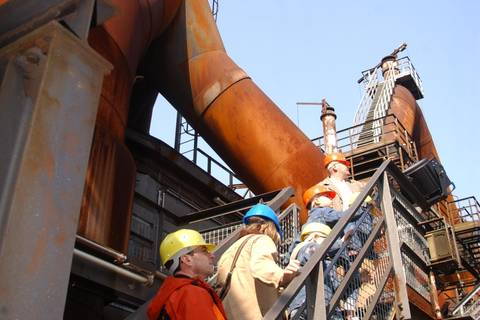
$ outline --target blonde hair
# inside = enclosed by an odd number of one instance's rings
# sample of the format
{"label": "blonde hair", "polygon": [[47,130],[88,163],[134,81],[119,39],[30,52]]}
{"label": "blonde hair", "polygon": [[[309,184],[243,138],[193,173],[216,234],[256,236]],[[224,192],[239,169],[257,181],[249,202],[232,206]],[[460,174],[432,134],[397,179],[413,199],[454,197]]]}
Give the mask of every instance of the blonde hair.
{"label": "blonde hair", "polygon": [[276,245],[280,240],[280,236],[277,230],[274,222],[270,220],[257,217],[250,217],[248,225],[245,226],[245,229],[249,234],[254,233],[264,234],[270,237]]}

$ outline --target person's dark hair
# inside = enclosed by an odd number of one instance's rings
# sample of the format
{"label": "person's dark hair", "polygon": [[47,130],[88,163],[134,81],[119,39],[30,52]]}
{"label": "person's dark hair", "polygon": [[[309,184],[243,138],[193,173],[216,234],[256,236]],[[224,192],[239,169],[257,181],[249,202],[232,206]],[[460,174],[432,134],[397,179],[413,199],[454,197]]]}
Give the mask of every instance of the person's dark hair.
{"label": "person's dark hair", "polygon": [[[173,263],[173,260],[170,260],[165,263],[165,267],[168,271],[169,270]],[[174,270],[173,275],[176,275],[174,274],[180,271],[180,266],[182,262],[181,261],[179,257],[179,262],[178,267]]]}

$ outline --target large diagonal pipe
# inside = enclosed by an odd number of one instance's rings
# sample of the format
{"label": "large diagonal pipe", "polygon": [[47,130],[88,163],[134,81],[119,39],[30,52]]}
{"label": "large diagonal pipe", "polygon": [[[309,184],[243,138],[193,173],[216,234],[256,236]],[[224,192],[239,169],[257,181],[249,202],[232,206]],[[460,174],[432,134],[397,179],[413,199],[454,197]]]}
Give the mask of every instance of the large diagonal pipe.
{"label": "large diagonal pipe", "polygon": [[326,176],[323,166],[324,155],[266,95],[255,85],[248,75],[231,60],[226,53],[207,1],[187,0],[182,5],[173,22],[163,34],[153,42],[143,62],[142,75],[149,79],[166,98],[188,121],[220,156],[240,177],[245,184],[256,193],[261,193],[290,186],[296,189],[295,202],[301,207],[303,191]]}
{"label": "large diagonal pipe", "polygon": [[213,148],[256,194],[291,186],[296,189],[296,197],[291,200],[302,206],[301,197],[305,189],[322,179],[326,175],[322,168],[323,154],[307,138],[226,54],[210,9],[207,0],[185,1],[173,1],[153,0],[145,1],[115,0],[115,4],[121,9],[122,14],[91,30],[88,37],[89,44],[114,65],[113,71],[105,78],[100,101],[94,138],[87,175],[78,230],[78,234],[94,241],[122,252],[127,250],[135,181],[135,163],[124,142],[132,88],[137,75],[137,68],[146,54],[143,64],[144,75],[198,131]]}

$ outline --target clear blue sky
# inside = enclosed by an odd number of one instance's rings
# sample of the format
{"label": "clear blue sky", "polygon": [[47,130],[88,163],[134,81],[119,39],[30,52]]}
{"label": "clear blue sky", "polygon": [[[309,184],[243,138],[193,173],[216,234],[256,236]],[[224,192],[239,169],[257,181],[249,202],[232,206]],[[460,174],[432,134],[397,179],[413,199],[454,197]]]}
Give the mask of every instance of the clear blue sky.
{"label": "clear blue sky", "polygon": [[[337,131],[352,126],[355,113],[363,93],[363,84],[356,84],[363,70],[373,67],[402,43],[407,43],[407,49],[398,56],[408,55],[423,82],[425,98],[418,101],[427,122],[441,161],[449,177],[457,187],[453,194],[459,198],[474,196],[480,201],[479,183],[480,179],[480,96],[480,1],[474,0],[444,1],[405,1],[401,2],[371,1],[345,1],[225,0],[219,0],[217,23],[227,53],[302,131],[310,138],[321,137],[320,106],[300,106],[297,114],[297,102],[319,102],[324,99],[335,108],[337,116]],[[160,97],[154,111],[151,134],[173,146],[175,120],[174,111],[167,117],[169,105]]]}

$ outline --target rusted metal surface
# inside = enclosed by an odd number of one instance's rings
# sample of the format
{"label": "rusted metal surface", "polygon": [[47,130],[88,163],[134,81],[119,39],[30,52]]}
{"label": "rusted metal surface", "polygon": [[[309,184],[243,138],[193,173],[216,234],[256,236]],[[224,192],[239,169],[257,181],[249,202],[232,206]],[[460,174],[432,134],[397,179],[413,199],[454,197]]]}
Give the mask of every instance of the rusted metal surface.
{"label": "rusted metal surface", "polygon": [[124,143],[131,93],[138,64],[152,41],[171,21],[181,1],[134,1],[123,0],[114,2],[121,10],[122,14],[91,30],[88,37],[89,44],[114,65],[114,70],[104,79],[98,110],[96,130],[89,162],[78,230],[78,234],[102,244],[123,252],[127,252],[136,173],[134,160]]}
{"label": "rusted metal surface", "polygon": [[96,242],[122,252],[127,252],[131,217],[131,210],[133,203],[133,196],[135,184],[136,170],[133,158],[123,142],[118,139],[107,129],[97,123],[93,140],[86,180],[80,218],[77,230],[78,234]]}
{"label": "rusted metal surface", "polygon": [[398,67],[397,56],[395,55],[391,55],[383,58],[381,62],[382,72],[382,74],[385,80],[387,80],[393,77],[400,72],[398,72]]}
{"label": "rusted metal surface", "polygon": [[440,307],[437,292],[437,288],[436,284],[435,275],[432,270],[429,273],[429,286],[430,292],[429,290],[430,295],[430,299],[432,306],[432,311],[435,315],[436,319],[443,319],[441,312],[441,308]]}
{"label": "rusted metal surface", "polygon": [[322,104],[323,104],[322,113],[320,119],[323,124],[323,128],[325,144],[325,153],[328,154],[335,152],[338,152],[338,144],[337,139],[336,124],[335,122],[336,118],[335,109],[326,103],[325,99],[323,99]]}
{"label": "rusted metal surface", "polygon": [[415,142],[419,159],[423,159],[430,152],[434,154],[437,159],[439,159],[433,140],[429,131],[428,126],[421,110],[412,94],[404,87],[397,85],[395,88],[391,103],[390,105],[389,114],[394,114],[403,125],[407,131],[412,137]]}
{"label": "rusted metal surface", "polygon": [[[415,142],[418,159],[424,159],[431,152],[441,164],[440,156],[439,157],[430,132],[422,111],[415,99],[408,89],[400,85],[396,85],[394,91],[388,112],[390,114],[394,114],[403,125],[405,129],[410,135]],[[441,212],[443,215],[449,217],[446,208],[441,208]],[[447,198],[447,202],[453,202],[454,200],[451,194]]]}
{"label": "rusted metal surface", "polygon": [[114,2],[123,13],[118,16],[91,30],[88,37],[89,44],[114,65],[114,69],[110,75],[106,77],[102,90],[97,120],[111,130],[120,140],[124,139],[131,93],[138,65],[150,45],[151,41],[166,28],[172,20],[181,2],[180,0],[174,1],[137,1],[119,0]]}
{"label": "rusted metal surface", "polygon": [[[82,193],[102,79],[111,66],[94,51],[57,23],[53,21],[0,51],[0,55],[8,70],[3,76],[0,97],[3,115],[0,119],[0,127],[8,129],[2,136],[7,138],[2,143],[2,156],[14,165],[1,166],[1,193],[0,214],[2,227],[0,269],[4,276],[0,277],[0,319],[29,319],[44,315],[53,318],[62,318],[66,295]],[[13,148],[8,147],[10,143],[14,144]]]}
{"label": "rusted metal surface", "polygon": [[424,298],[413,289],[408,286],[406,288],[407,290],[410,306],[412,313],[412,319],[432,319],[430,320],[436,319],[432,311],[432,307],[431,303]]}
{"label": "rusted metal surface", "polygon": [[297,192],[293,201],[303,208],[301,197],[305,189],[323,179],[326,175],[323,168],[323,155],[295,125],[251,80],[227,55],[208,5],[207,1],[185,1],[172,24],[152,45],[140,69],[143,75],[152,80],[156,87],[202,136],[249,188],[257,194],[292,186]]}

